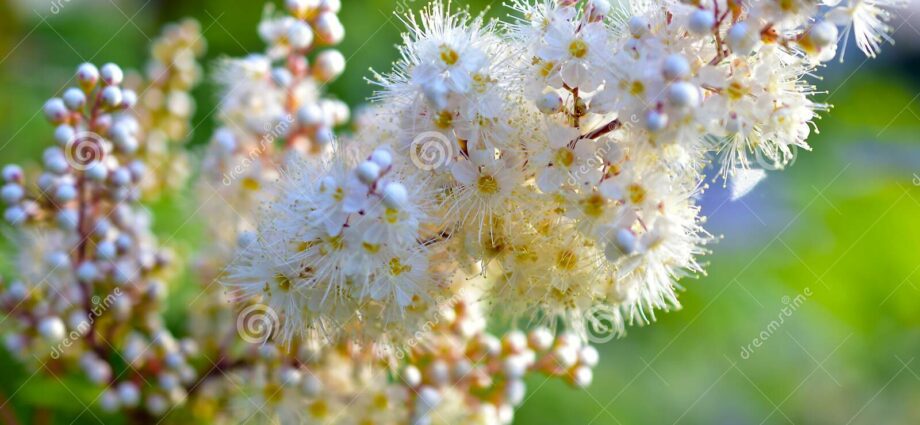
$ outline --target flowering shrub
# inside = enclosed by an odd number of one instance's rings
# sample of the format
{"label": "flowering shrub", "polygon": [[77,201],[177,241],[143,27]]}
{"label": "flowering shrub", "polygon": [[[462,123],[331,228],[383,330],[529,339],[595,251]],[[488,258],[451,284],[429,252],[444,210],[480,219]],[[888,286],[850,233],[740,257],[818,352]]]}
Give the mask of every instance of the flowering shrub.
{"label": "flowering shrub", "polygon": [[[2,292],[7,348],[30,366],[56,374],[78,370],[99,387],[98,405],[108,411],[123,411],[143,423],[163,416],[176,421],[300,423],[510,423],[525,394],[524,375],[538,372],[580,387],[589,385],[599,355],[591,345],[600,330],[621,336],[627,325],[653,322],[657,310],[678,309],[679,279],[705,272],[699,261],[712,240],[697,204],[709,169],[740,196],[768,170],[784,168],[806,144],[817,113],[827,110],[806,78],[838,54],[837,43],[852,36],[865,55],[874,56],[887,36],[892,1],[636,1],[615,9],[605,0],[513,0],[509,20],[492,21],[436,3],[404,19],[409,28],[392,71],[373,74],[374,102],[352,120],[348,106],[324,95],[324,85],[342,74],[347,59],[333,47],[344,37],[337,0],[288,0],[285,13],[268,8],[257,30],[267,45],[264,53],[220,60],[213,75],[221,89],[217,128],[204,154],[196,190],[198,208],[208,212],[209,243],[194,257],[203,303],[191,310],[181,339],[165,327],[160,310],[176,265],[150,232],[150,217],[141,202],[184,185],[188,162],[178,145],[186,138],[194,103],[188,93],[203,73],[196,62],[205,46],[194,22],[169,27],[155,44],[146,75],[127,75],[115,64],[79,66],[76,85],[46,103],[44,114],[56,128],[35,183],[15,164],[3,168],[4,219],[14,228],[21,272]],[[484,330],[490,313],[513,328],[499,337]],[[336,136],[335,129],[353,120],[354,134]]]}

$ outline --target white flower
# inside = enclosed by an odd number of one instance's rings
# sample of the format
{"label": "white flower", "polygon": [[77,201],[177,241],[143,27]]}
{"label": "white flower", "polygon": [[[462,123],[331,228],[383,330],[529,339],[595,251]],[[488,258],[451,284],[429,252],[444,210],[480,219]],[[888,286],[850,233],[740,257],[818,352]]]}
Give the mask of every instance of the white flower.
{"label": "white flower", "polygon": [[601,82],[599,70],[605,66],[603,54],[607,48],[607,33],[602,23],[595,22],[586,24],[577,20],[558,19],[551,23],[544,37],[544,45],[537,51],[540,58],[546,61],[561,63],[559,71],[563,82],[570,87],[590,92],[597,88]]}

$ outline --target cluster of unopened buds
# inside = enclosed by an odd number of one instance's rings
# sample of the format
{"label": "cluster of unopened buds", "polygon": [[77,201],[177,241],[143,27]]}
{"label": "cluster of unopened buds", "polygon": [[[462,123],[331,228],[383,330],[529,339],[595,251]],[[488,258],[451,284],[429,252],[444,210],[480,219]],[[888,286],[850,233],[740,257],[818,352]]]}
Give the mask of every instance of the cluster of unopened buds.
{"label": "cluster of unopened buds", "polygon": [[[160,416],[224,423],[257,423],[508,424],[525,396],[524,376],[538,372],[583,388],[591,382],[599,353],[589,344],[599,325],[620,336],[628,325],[652,322],[656,311],[676,308],[680,278],[705,272],[697,260],[712,240],[697,204],[711,167],[728,183],[758,181],[766,171],[785,167],[806,144],[817,113],[827,109],[806,79],[823,62],[837,56],[837,42],[853,35],[859,48],[874,57],[890,29],[886,23],[898,0],[630,2],[614,7],[605,0],[513,0],[511,18],[503,23],[449,10],[440,1],[403,20],[409,25],[392,71],[374,74],[373,104],[355,119],[354,134],[339,138],[334,131],[352,119],[345,103],[323,97],[325,84],[342,75],[346,58],[334,48],[344,37],[339,0],[288,0],[283,14],[269,6],[257,30],[267,45],[264,53],[221,60],[214,76],[221,89],[218,124],[202,161],[196,196],[209,236],[195,259],[201,287],[188,311],[188,338],[178,338],[165,327],[161,309],[174,264],[150,232],[151,216],[139,205],[143,191],[166,192],[178,186],[167,169],[182,154],[172,145],[186,138],[203,45],[194,22],[171,27],[156,44],[147,80],[127,81],[118,65],[80,65],[74,86],[44,105],[57,145],[44,152],[43,169],[31,185],[23,169],[12,164],[2,169],[4,219],[13,226],[20,275],[0,294],[0,303],[15,325],[4,325],[7,348],[25,361],[55,373],[76,368],[100,386],[99,404],[108,411],[123,410],[141,422]],[[512,329],[500,337],[485,332],[487,316],[507,317]]]}

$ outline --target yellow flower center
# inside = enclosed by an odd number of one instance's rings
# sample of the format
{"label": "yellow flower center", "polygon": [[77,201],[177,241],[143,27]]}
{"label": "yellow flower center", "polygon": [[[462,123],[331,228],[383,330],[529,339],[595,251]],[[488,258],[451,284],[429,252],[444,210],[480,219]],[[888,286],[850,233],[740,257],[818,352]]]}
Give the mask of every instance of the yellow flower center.
{"label": "yellow flower center", "polygon": [[557,150],[555,156],[555,162],[565,167],[570,167],[574,163],[575,157],[574,153],[570,148],[564,147]]}
{"label": "yellow flower center", "polygon": [[437,127],[443,129],[449,129],[452,125],[453,116],[451,112],[446,110],[438,113],[435,117],[434,122]]}
{"label": "yellow flower center", "polygon": [[594,193],[587,198],[582,200],[581,202],[585,214],[590,217],[599,217],[603,214],[606,204],[606,200],[603,196],[598,193]]}
{"label": "yellow flower center", "polygon": [[735,101],[739,100],[747,93],[747,89],[740,83],[736,81],[732,81],[729,85],[725,90],[730,99],[735,100]]}
{"label": "yellow flower center", "polygon": [[557,267],[563,270],[570,271],[576,268],[578,257],[573,251],[565,249],[560,251],[557,255],[556,261]]}
{"label": "yellow flower center", "polygon": [[570,55],[576,58],[583,58],[587,54],[588,50],[588,46],[583,40],[579,39],[574,39],[570,44],[568,48]]}
{"label": "yellow flower center", "polygon": [[439,49],[440,51],[440,58],[446,65],[451,66],[457,63],[459,59],[459,55],[456,51],[446,44],[442,44]]}
{"label": "yellow flower center", "polygon": [[497,180],[493,176],[487,175],[483,175],[478,178],[477,184],[477,188],[481,193],[490,195],[499,192],[499,186]]}
{"label": "yellow flower center", "polygon": [[627,188],[628,195],[630,200],[633,204],[640,204],[645,200],[646,196],[646,191],[641,185],[633,183],[635,184],[630,184]]}
{"label": "yellow flower center", "polygon": [[403,265],[399,258],[393,257],[389,262],[390,275],[395,276],[399,276],[404,273],[412,271],[411,265]]}

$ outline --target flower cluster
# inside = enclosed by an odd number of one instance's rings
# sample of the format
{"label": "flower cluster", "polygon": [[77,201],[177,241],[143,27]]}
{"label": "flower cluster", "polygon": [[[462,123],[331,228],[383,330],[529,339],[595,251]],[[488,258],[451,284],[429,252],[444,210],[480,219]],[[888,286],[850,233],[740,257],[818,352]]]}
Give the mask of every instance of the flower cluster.
{"label": "flower cluster", "polygon": [[165,27],[161,36],[152,42],[152,58],[146,69],[146,79],[131,81],[137,85],[136,89],[140,94],[139,103],[141,107],[136,110],[141,125],[146,129],[145,140],[140,145],[139,155],[147,164],[150,172],[142,185],[145,195],[155,196],[163,192],[175,191],[185,184],[190,171],[189,160],[178,145],[189,138],[191,130],[190,122],[195,110],[195,102],[190,92],[201,80],[203,72],[197,61],[203,54],[206,46],[197,21],[188,19]]}
{"label": "flower cluster", "polygon": [[[465,12],[450,12],[440,1],[405,19],[409,26],[392,72],[376,75],[375,105],[352,140],[339,143],[331,159],[295,164],[263,215],[253,243],[244,248],[225,283],[246,299],[263,299],[282,314],[279,341],[287,342],[319,332],[329,338],[371,337],[383,342],[414,333],[418,315],[431,314],[430,295],[444,289],[452,273],[486,277],[483,300],[500,306],[496,312],[562,326],[585,338],[585,318],[598,307],[610,307],[614,330],[622,334],[626,324],[652,322],[656,310],[678,308],[679,278],[705,272],[697,260],[713,237],[704,230],[697,199],[705,189],[706,169],[714,165],[726,181],[786,165],[806,142],[817,113],[828,107],[812,99],[816,89],[805,80],[822,62],[835,57],[841,13],[848,12],[860,46],[871,56],[884,35],[887,4],[856,2],[841,4],[713,1],[690,4],[678,2],[635,2],[615,11],[606,0],[520,2],[511,3],[515,13],[507,23],[489,22]],[[400,202],[388,202],[388,190],[398,182]],[[381,322],[387,333],[366,332]],[[382,231],[395,238],[380,245]]]}
{"label": "flower cluster", "polygon": [[[450,10],[439,1],[403,20],[409,25],[392,71],[374,74],[373,105],[355,118],[355,134],[337,139],[336,131],[351,119],[347,105],[325,96],[324,86],[344,72],[345,57],[333,48],[344,37],[339,0],[286,0],[284,14],[268,7],[257,30],[267,46],[264,53],[220,60],[214,77],[220,88],[218,125],[203,156],[196,194],[209,237],[195,259],[201,286],[188,314],[187,339],[167,330],[160,310],[176,263],[150,232],[152,217],[139,201],[178,188],[185,174],[177,144],[186,138],[194,105],[189,93],[202,75],[196,61],[205,45],[192,21],[169,27],[155,43],[147,77],[126,75],[116,64],[79,66],[76,86],[45,103],[45,116],[57,128],[34,180],[17,164],[2,168],[3,219],[12,226],[20,275],[0,292],[0,307],[10,318],[4,329],[6,347],[25,362],[56,374],[78,370],[100,387],[99,404],[108,411],[123,411],[144,424],[157,417],[225,423],[508,424],[525,395],[524,376],[536,372],[582,388],[591,382],[599,353],[587,343],[600,307],[613,332],[655,320],[656,311],[678,308],[679,279],[705,272],[698,260],[712,240],[697,202],[710,169],[727,182],[757,180],[766,170],[783,169],[806,144],[817,114],[827,109],[808,80],[852,33],[864,54],[874,56],[890,30],[886,21],[899,0],[771,0],[633,1],[614,7],[606,0],[511,0],[512,15],[505,23]],[[490,313],[507,317],[512,329],[499,337],[484,330]],[[539,325],[528,332],[517,327],[525,322]]]}
{"label": "flower cluster", "polygon": [[165,282],[170,276],[171,254],[159,246],[150,229],[152,216],[138,204],[143,181],[149,176],[147,165],[138,155],[146,136],[133,111],[139,98],[132,90],[123,88],[124,73],[120,67],[110,63],[99,68],[87,62],[78,68],[75,76],[78,86],[66,89],[61,96],[50,100],[44,106],[45,117],[55,126],[54,139],[58,144],[44,151],[42,172],[30,183],[20,167],[8,164],[3,170],[3,199],[7,206],[4,218],[16,227],[15,239],[21,276],[2,292],[2,308],[13,323],[5,341],[9,351],[42,372],[80,370],[88,379],[104,390],[98,399],[105,410],[123,409],[159,415],[184,402],[188,387],[198,374],[186,359],[197,351],[192,340],[177,340],[166,328],[159,311],[167,290]]}

